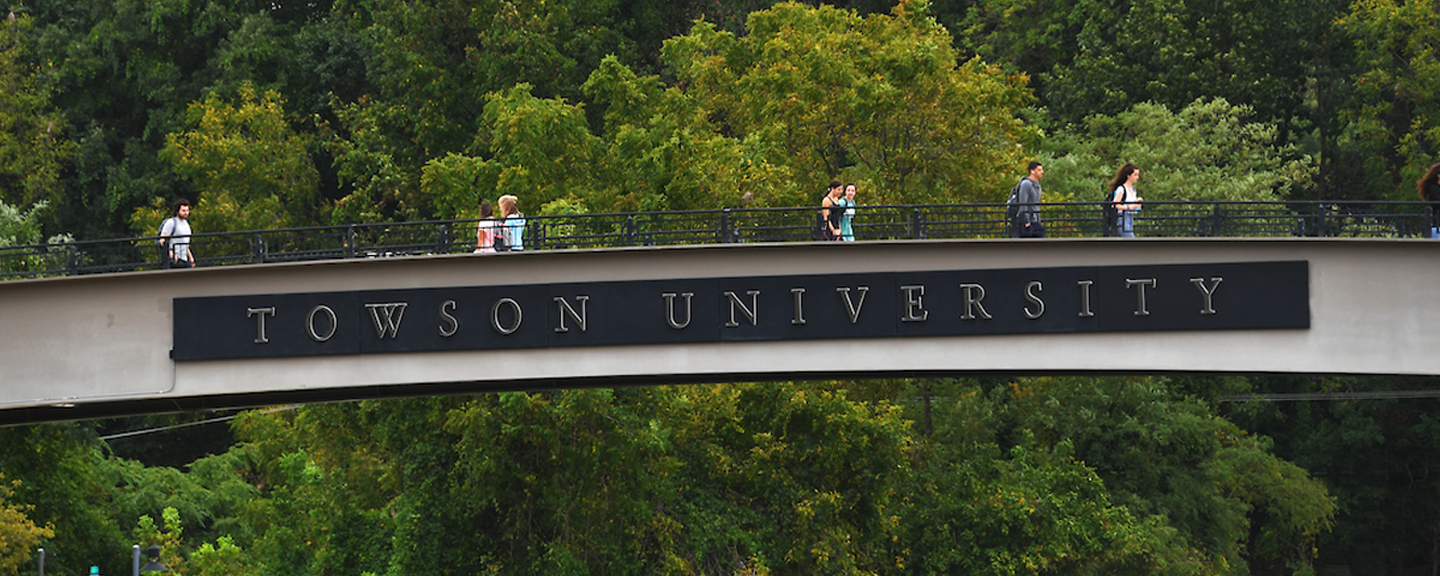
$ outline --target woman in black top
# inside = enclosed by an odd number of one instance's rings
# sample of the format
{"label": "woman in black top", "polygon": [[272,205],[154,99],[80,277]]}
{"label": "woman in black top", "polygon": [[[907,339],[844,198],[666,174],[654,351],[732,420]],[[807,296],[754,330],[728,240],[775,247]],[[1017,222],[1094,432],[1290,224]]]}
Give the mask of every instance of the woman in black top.
{"label": "woman in black top", "polygon": [[1417,182],[1417,193],[1420,199],[1430,203],[1428,210],[1430,214],[1429,223],[1430,229],[1426,231],[1427,237],[1436,237],[1440,230],[1440,163],[1436,163],[1430,167],[1426,174]]}
{"label": "woman in black top", "polygon": [[838,241],[842,239],[840,224],[840,219],[843,214],[844,210],[836,204],[843,190],[843,186],[839,180],[832,180],[826,195],[822,200],[822,221],[821,225],[822,239],[826,241]]}

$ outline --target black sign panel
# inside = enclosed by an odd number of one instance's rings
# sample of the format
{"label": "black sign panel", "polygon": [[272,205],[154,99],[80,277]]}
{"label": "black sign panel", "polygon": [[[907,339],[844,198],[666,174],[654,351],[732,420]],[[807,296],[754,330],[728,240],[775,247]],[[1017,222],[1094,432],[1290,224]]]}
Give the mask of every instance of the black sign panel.
{"label": "black sign panel", "polygon": [[1309,327],[1308,262],[1278,262],[909,272],[638,281],[181,298],[174,300],[175,361],[432,351],[810,339],[1187,330],[1304,329]]}

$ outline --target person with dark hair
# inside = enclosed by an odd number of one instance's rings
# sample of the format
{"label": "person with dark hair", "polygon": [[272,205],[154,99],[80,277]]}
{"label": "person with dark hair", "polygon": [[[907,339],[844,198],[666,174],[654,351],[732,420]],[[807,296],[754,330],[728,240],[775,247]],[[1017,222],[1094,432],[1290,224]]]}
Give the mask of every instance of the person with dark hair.
{"label": "person with dark hair", "polygon": [[1110,204],[1114,207],[1116,214],[1116,225],[1121,237],[1134,237],[1134,220],[1135,212],[1140,210],[1143,199],[1138,194],[1135,188],[1135,184],[1140,175],[1140,169],[1127,161],[1117,172],[1107,186],[1111,189]]}
{"label": "person with dark hair", "polygon": [[480,220],[477,226],[477,246],[473,253],[492,253],[496,251],[494,247],[495,238],[500,225],[493,217],[494,213],[491,202],[485,201],[479,205]]}
{"label": "person with dark hair", "polygon": [[1044,176],[1044,167],[1039,161],[1031,161],[1027,169],[1028,173],[1017,185],[1018,191],[1016,197],[1017,210],[1014,222],[1015,229],[1013,236],[1021,238],[1045,238],[1045,230],[1040,215],[1040,205],[1042,193],[1042,188],[1039,181]]}
{"label": "person with dark hair", "polygon": [[1429,229],[1426,237],[1433,238],[1440,238],[1440,162],[1431,166],[1424,176],[1417,181],[1417,193],[1420,200],[1431,203],[1427,208],[1429,215]]}
{"label": "person with dark hair", "polygon": [[166,219],[162,224],[159,232],[160,242],[164,258],[163,267],[170,268],[187,268],[196,266],[194,254],[190,247],[190,238],[192,231],[187,219],[191,212],[191,205],[188,200],[182,199],[175,202],[172,217]]}
{"label": "person with dark hair", "polygon": [[820,225],[822,241],[842,241],[841,220],[844,210],[840,199],[843,189],[842,183],[838,180],[832,180],[827,193],[822,200],[822,217]]}
{"label": "person with dark hair", "polygon": [[855,241],[855,236],[853,226],[853,221],[855,216],[856,196],[858,191],[857,186],[853,181],[845,185],[843,198],[839,201],[843,207],[840,223],[841,236],[843,241],[851,242]]}

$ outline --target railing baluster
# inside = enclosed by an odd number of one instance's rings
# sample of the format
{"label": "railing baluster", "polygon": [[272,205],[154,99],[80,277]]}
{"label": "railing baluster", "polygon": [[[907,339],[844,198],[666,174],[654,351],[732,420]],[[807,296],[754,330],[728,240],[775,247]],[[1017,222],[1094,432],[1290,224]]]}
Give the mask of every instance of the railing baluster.
{"label": "railing baluster", "polygon": [[717,242],[723,244],[731,242],[730,235],[730,218],[731,210],[728,208],[722,210],[720,215],[719,226],[717,233]]}

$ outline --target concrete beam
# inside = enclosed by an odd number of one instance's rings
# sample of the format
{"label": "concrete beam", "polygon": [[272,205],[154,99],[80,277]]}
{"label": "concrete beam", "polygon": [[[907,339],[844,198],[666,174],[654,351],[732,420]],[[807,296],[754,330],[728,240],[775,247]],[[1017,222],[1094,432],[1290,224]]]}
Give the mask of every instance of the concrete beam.
{"label": "concrete beam", "polygon": [[[366,259],[146,272],[0,283],[0,313],[6,332],[0,352],[0,423],[309,401],[556,387],[871,376],[1082,373],[1242,373],[1440,375],[1440,356],[1431,347],[1440,331],[1440,307],[1423,303],[1433,287],[1440,286],[1440,249],[1425,240],[1235,239],[1103,239],[1038,241],[974,240],[694,246]],[[174,297],[804,274],[1279,261],[1304,260],[1310,263],[1310,330],[1096,333],[872,339],[382,354],[266,360],[170,361]]]}

